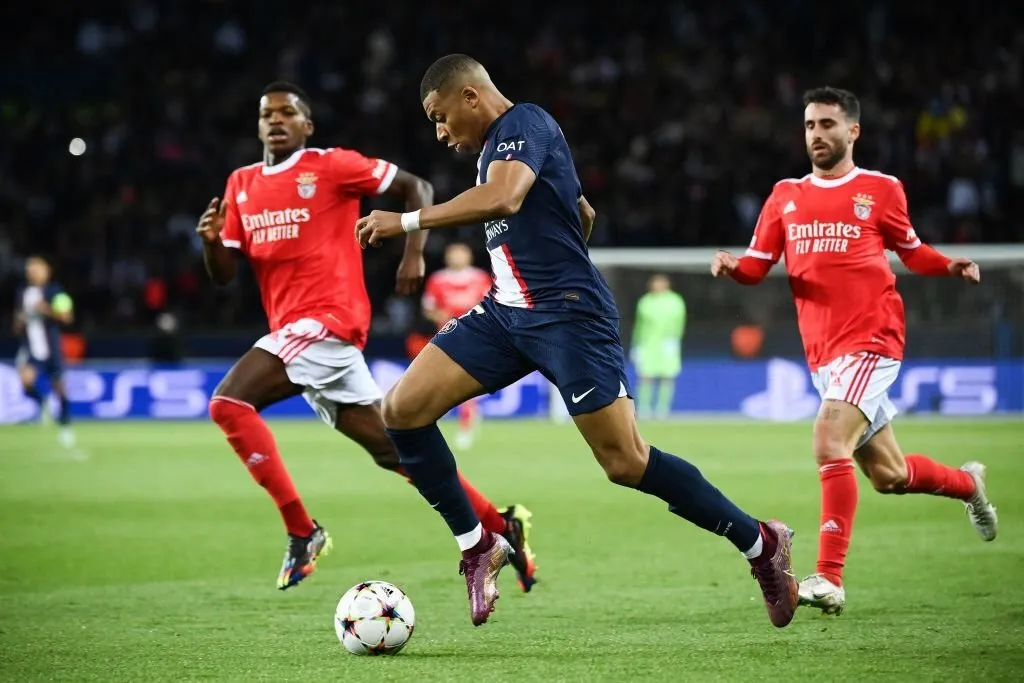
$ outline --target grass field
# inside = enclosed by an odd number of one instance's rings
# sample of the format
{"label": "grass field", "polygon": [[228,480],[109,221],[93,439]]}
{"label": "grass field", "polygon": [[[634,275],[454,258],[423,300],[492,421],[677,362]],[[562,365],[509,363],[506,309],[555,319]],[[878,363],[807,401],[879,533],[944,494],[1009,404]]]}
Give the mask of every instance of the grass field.
{"label": "grass field", "polygon": [[[441,521],[405,482],[376,468],[349,443],[313,421],[274,423],[280,446],[311,510],[335,536],[335,549],[312,578],[293,591],[279,592],[273,587],[285,539],[275,510],[210,424],[79,424],[82,451],[76,459],[54,446],[54,432],[34,425],[0,429],[0,679],[14,681],[483,681],[1020,680],[1024,666],[1024,421],[904,421],[897,428],[904,446],[954,464],[975,456],[989,465],[990,492],[1003,523],[995,543],[981,543],[955,501],[920,496],[883,498],[864,484],[847,576],[848,610],[838,619],[803,610],[787,630],[772,629],[744,562],[725,540],[699,531],[666,512],[662,503],[607,483],[572,429],[544,423],[488,423],[476,450],[460,459],[464,471],[499,502],[523,502],[535,512],[534,543],[542,581],[531,595],[519,594],[511,573],[503,574],[503,596],[488,626],[472,629],[455,547]],[[650,440],[697,463],[711,480],[756,516],[779,516],[797,530],[795,554],[799,574],[812,572],[817,540],[818,482],[808,451],[809,426],[720,422],[653,423],[644,430]],[[405,588],[415,604],[418,622],[411,644],[395,658],[356,658],[339,647],[332,628],[333,605],[348,586],[367,578],[385,578]]]}

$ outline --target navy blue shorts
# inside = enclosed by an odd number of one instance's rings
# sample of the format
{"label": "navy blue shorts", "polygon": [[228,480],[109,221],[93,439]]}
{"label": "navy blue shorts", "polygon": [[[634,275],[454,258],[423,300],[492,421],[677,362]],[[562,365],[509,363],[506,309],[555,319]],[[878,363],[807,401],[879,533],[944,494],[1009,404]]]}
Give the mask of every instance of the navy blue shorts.
{"label": "navy blue shorts", "polygon": [[571,415],[586,414],[607,406],[620,397],[631,396],[626,370],[625,356],[618,333],[618,320],[589,317],[557,311],[540,311],[503,306],[487,298],[471,312],[460,318],[451,320],[435,335],[432,342],[477,380],[490,394],[537,370],[558,389]]}
{"label": "navy blue shorts", "polygon": [[42,374],[53,380],[61,378],[63,371],[63,360],[59,354],[52,354],[47,360],[41,360],[32,356],[26,347],[23,346],[19,348],[16,358],[16,366],[30,365],[35,369],[38,374]]}

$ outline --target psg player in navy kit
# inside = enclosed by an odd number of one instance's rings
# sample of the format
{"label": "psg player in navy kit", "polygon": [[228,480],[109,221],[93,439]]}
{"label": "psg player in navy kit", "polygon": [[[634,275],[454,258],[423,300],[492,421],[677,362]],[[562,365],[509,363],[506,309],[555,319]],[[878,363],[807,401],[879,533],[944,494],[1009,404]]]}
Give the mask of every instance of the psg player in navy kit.
{"label": "psg player in navy kit", "polygon": [[511,102],[498,91],[481,65],[468,56],[455,54],[438,59],[423,76],[419,95],[427,117],[434,123],[438,140],[461,152],[479,152],[477,186],[442,204],[403,214],[375,211],[356,222],[357,237],[363,247],[407,232],[483,223],[495,281],[491,294],[469,313],[446,324],[384,399],[383,417],[406,472],[421,494],[445,519],[463,552],[459,570],[466,577],[473,625],[485,623],[498,596],[497,577],[511,550],[503,537],[484,531],[458,481],[455,460],[435,422],[467,399],[505,387],[533,371],[539,371],[560,390],[577,427],[611,481],[663,499],[672,512],[709,531],[726,537],[746,556],[759,583],[772,624],[781,628],[791,622],[797,603],[797,585],[790,567],[790,531],[780,521],[760,522],[737,508],[689,463],[646,443],[638,432],[625,371],[625,357],[618,333],[618,312],[607,284],[588,257],[587,243],[596,215],[583,196],[568,144],[554,119],[537,105]]}

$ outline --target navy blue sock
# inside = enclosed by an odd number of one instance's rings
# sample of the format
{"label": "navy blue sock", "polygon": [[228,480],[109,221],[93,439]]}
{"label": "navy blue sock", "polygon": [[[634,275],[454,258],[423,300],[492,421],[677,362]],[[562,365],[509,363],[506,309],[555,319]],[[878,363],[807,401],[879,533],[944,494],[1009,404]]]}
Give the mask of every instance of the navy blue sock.
{"label": "navy blue sock", "polygon": [[742,511],[704,478],[698,469],[690,463],[651,446],[648,465],[637,489],[645,493],[655,496],[668,503],[671,512],[710,532],[724,536],[742,552],[750,550],[756,542],[760,533],[759,522]]}
{"label": "navy blue sock", "polygon": [[459,536],[473,531],[480,523],[460,483],[455,459],[435,422],[427,427],[405,430],[388,429],[387,433],[398,453],[401,465],[412,482],[428,503],[442,515],[454,535]]}
{"label": "navy blue sock", "polygon": [[37,404],[42,405],[43,401],[43,397],[36,385],[24,388],[24,394],[29,398],[37,403]]}
{"label": "navy blue sock", "polygon": [[60,409],[59,424],[63,426],[68,426],[70,423],[70,419],[69,400],[66,395],[59,396]]}

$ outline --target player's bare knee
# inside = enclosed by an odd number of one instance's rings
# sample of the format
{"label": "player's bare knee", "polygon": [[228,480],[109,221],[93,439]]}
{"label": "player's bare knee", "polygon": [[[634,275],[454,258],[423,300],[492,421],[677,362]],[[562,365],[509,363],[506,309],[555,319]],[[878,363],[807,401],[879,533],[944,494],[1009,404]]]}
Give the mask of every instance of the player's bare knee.
{"label": "player's bare knee", "polygon": [[215,388],[210,403],[211,409],[214,401],[219,398],[227,398],[233,400],[238,400],[237,397],[238,392],[232,384],[230,376],[223,377]]}
{"label": "player's bare knee", "polygon": [[409,400],[409,393],[402,390],[397,385],[387,392],[381,406],[381,414],[386,428],[399,430],[412,429],[425,426],[417,423],[420,417],[418,407],[415,401]]}
{"label": "player's bare knee", "polygon": [[813,443],[813,449],[816,462],[819,466],[832,461],[850,458],[853,453],[848,443],[840,436],[827,432],[819,434],[816,431]]}
{"label": "player's bare knee", "polygon": [[840,426],[819,418],[814,427],[813,438],[813,450],[816,462],[820,466],[831,461],[852,458],[854,444],[850,443],[850,437],[842,432]]}
{"label": "player's bare knee", "polygon": [[399,417],[394,406],[396,402],[394,394],[394,387],[386,392],[381,404],[381,416],[386,428],[398,428]]}

